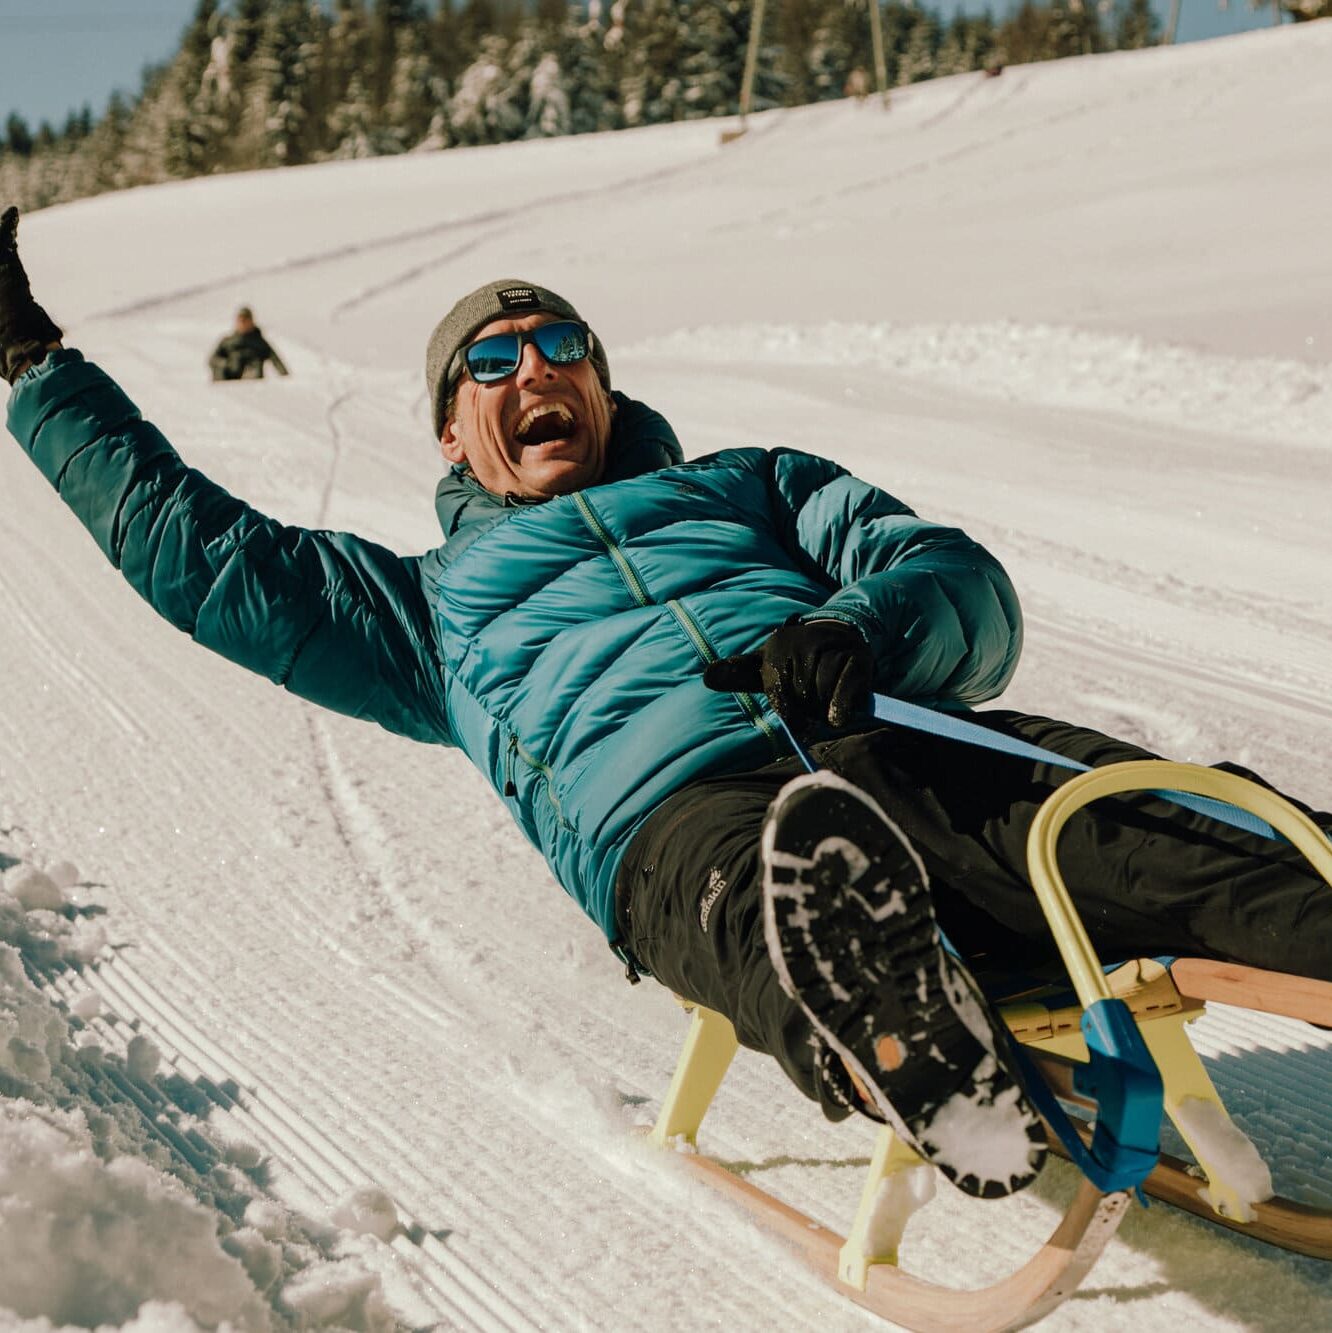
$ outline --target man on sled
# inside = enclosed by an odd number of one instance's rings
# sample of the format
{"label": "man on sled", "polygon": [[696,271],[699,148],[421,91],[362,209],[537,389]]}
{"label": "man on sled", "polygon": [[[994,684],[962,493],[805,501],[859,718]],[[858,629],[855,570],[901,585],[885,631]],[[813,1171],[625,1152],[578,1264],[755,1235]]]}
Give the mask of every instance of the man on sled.
{"label": "man on sled", "polygon": [[[1014,1071],[1006,1034],[970,976],[989,960],[1040,969],[1056,955],[1026,878],[1025,839],[1034,812],[1068,774],[1059,766],[875,722],[867,710],[871,690],[954,712],[994,699],[1010,679],[1022,644],[1018,599],[998,560],[959,530],[935,524],[826,459],[789,449],[737,448],[687,462],[663,417],[612,389],[607,352],[568,300],[525,281],[492,281],[456,303],[430,337],[425,368],[435,434],[448,467],[436,494],[445,545],[410,558],[350,535],[277,524],[189,468],[107,375],[70,348],[28,289],[11,209],[0,225],[0,370],[11,384],[9,429],[133,586],[166,618],[202,643],[313,701],[417,740],[462,747],[628,967],[729,1018],[742,1044],[767,1052],[832,1119],[856,1112],[887,1122],[969,1194],[994,1198],[1029,1184],[1046,1154],[1041,1125]],[[1060,856],[1093,944],[1104,957],[1184,953],[1332,980],[1332,895],[1292,849],[1149,794],[1106,801],[1068,821]],[[974,716],[982,726],[1093,766],[1144,756],[1139,748],[1063,721],[992,709]],[[786,728],[803,741],[820,771],[805,775]]]}

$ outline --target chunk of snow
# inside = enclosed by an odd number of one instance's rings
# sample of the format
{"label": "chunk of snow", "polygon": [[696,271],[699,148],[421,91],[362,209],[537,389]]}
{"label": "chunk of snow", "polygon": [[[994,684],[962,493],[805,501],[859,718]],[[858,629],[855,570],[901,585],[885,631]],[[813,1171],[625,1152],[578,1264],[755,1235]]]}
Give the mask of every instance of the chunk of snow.
{"label": "chunk of snow", "polygon": [[268,1295],[277,1287],[284,1274],[283,1256],[281,1247],[252,1227],[243,1227],[222,1239],[223,1250],[240,1261],[251,1281],[260,1292]]}
{"label": "chunk of snow", "polygon": [[332,1219],[337,1225],[361,1234],[372,1235],[386,1241],[398,1227],[399,1221],[395,1204],[384,1190],[376,1186],[359,1186],[343,1196],[332,1213]]}
{"label": "chunk of snow", "polygon": [[128,1321],[148,1300],[177,1301],[191,1318],[212,1328],[224,1321],[259,1333],[270,1326],[270,1312],[237,1260],[224,1253],[217,1237],[217,1217],[170,1179],[139,1158],[123,1155],[106,1164],[97,1157],[87,1123],[81,1114],[42,1107],[21,1099],[0,1100],[0,1240],[0,1309],[40,1311],[57,1323],[87,1326]]}
{"label": "chunk of snow", "polygon": [[0,943],[0,1071],[6,1072],[29,1084],[42,1085],[50,1081],[53,1065],[60,1060],[63,1047],[68,1038],[68,1028],[63,1018],[47,998],[34,989],[28,981],[18,951],[8,944]]}
{"label": "chunk of snow", "polygon": [[330,1263],[320,1265],[289,1281],[283,1289],[283,1302],[299,1316],[305,1326],[333,1326],[359,1333],[390,1333],[396,1322],[385,1303],[378,1277],[347,1266]]}
{"label": "chunk of snow", "polygon": [[936,1172],[933,1166],[924,1163],[896,1171],[881,1181],[875,1195],[865,1241],[867,1255],[872,1257],[896,1256],[907,1222],[915,1212],[933,1199],[936,1192]]}
{"label": "chunk of snow", "polygon": [[46,872],[50,879],[63,890],[72,888],[79,884],[82,878],[78,869],[73,863],[67,860],[60,860],[49,866]]}
{"label": "chunk of snow", "polygon": [[70,1006],[71,1013],[80,1019],[87,1020],[98,1016],[102,1010],[102,1001],[100,996],[97,992],[89,991],[78,996]]}
{"label": "chunk of snow", "polygon": [[238,1138],[224,1137],[222,1141],[225,1160],[230,1164],[247,1171],[258,1166],[262,1160],[262,1150],[255,1144],[249,1140]]}
{"label": "chunk of snow", "polygon": [[931,1121],[927,1135],[935,1159],[950,1163],[960,1174],[973,1174],[983,1181],[1007,1182],[1030,1172],[1031,1143],[1027,1136],[1026,1119],[1019,1104],[1018,1088],[1011,1087],[1000,1093],[988,1106],[977,1097],[954,1096],[940,1108]]}
{"label": "chunk of snow", "polygon": [[253,1199],[245,1208],[243,1219],[245,1226],[253,1229],[266,1238],[275,1241],[284,1239],[289,1231],[289,1220],[286,1210],[279,1204],[271,1200]]}
{"label": "chunk of snow", "polygon": [[92,962],[108,943],[105,927],[99,923],[85,918],[78,918],[71,926],[67,940],[67,954],[81,962]]}
{"label": "chunk of snow", "polygon": [[8,871],[5,876],[5,888],[27,911],[40,910],[57,911],[65,905],[64,895],[56,882],[46,873],[28,865],[20,865]]}
{"label": "chunk of snow", "polygon": [[150,1081],[158,1069],[161,1058],[161,1051],[151,1039],[141,1034],[137,1034],[129,1041],[126,1057],[127,1071],[131,1077],[139,1081]]}
{"label": "chunk of snow", "polygon": [[1181,1102],[1175,1113],[1177,1126],[1188,1141],[1196,1156],[1205,1161],[1216,1181],[1232,1188],[1238,1197],[1238,1210],[1208,1187],[1198,1191],[1203,1199],[1236,1221],[1247,1222],[1253,1219],[1253,1204],[1272,1199],[1274,1191],[1270,1170],[1251,1141],[1216,1103],[1201,1098],[1189,1097]]}

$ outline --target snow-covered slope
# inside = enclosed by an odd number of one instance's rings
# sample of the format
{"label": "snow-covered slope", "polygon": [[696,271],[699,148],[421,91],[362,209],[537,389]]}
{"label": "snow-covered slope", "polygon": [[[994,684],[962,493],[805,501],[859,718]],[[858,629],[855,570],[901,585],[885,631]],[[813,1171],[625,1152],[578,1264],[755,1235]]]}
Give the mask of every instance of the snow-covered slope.
{"label": "snow-covered slope", "polygon": [[[433,545],[434,451],[419,373],[425,334],[458,294],[495,275],[533,278],[570,294],[606,341],[617,385],[666,413],[693,454],[736,443],[790,444],[830,454],[933,517],[958,522],[998,552],[1015,576],[1029,613],[1028,652],[1005,703],[1105,727],[1182,760],[1238,759],[1324,807],[1332,784],[1332,264],[1325,225],[1332,210],[1332,22],[1214,42],[945,80],[897,93],[890,113],[843,103],[753,118],[748,136],[721,149],[717,123],[203,181],[81,202],[27,218],[22,242],[38,293],[84,351],[107,366],[192,463],[283,520],[353,529],[405,552]],[[633,1140],[663,1095],[684,1021],[659,987],[633,988],[464,761],[307,707],[196,649],[139,604],[12,444],[0,456],[0,868],[28,907],[1,899],[0,964],[0,1310],[62,1324],[135,1323],[141,1332],[202,1324],[527,1329],[867,1328],[874,1322],[804,1274],[736,1215]],[[1326,1323],[1332,1273],[1156,1207],[1134,1211],[1082,1292],[1049,1319],[1050,1328],[1314,1328]],[[704,1129],[711,1149],[829,1223],[850,1217],[870,1139],[863,1126],[827,1127],[766,1062],[743,1052]],[[1331,1201],[1325,1103],[1332,1044],[1312,1029],[1214,1014],[1201,1033],[1213,1072],[1259,1137],[1296,1136],[1275,1162],[1279,1186]],[[986,1206],[944,1192],[909,1233],[906,1265],[975,1285],[1004,1271],[1046,1235],[1074,1180],[1056,1163],[1024,1197]],[[239,303],[248,302],[294,372],[289,380],[213,388],[202,364]]]}

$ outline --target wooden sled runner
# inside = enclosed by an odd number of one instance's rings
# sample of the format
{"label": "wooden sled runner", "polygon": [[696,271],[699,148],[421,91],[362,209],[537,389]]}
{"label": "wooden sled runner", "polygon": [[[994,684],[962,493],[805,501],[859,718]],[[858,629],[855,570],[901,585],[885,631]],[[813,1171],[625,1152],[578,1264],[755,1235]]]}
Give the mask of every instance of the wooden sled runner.
{"label": "wooden sled runner", "polygon": [[[1196,960],[1180,960],[1169,968],[1151,959],[1128,963],[1107,976],[1091,947],[1054,860],[1059,831],[1072,813],[1099,797],[1143,789],[1187,792],[1239,806],[1258,815],[1296,846],[1332,886],[1332,843],[1314,823],[1275,793],[1231,773],[1162,761],[1133,761],[1094,770],[1068,782],[1051,796],[1034,820],[1027,849],[1031,879],[1074,986],[1073,1000],[1055,1004],[1041,991],[995,1001],[1032,1065],[1067,1105],[1099,1110],[1079,1086],[1100,1067],[1098,1094],[1107,1105],[1107,1073],[1097,1016],[1126,1014],[1160,1076],[1150,1118],[1158,1128],[1163,1107],[1197,1159],[1197,1169],[1153,1151],[1136,1174],[1146,1191],[1259,1239],[1321,1258],[1332,1258],[1332,1214],[1279,1198],[1258,1201],[1230,1176],[1240,1133],[1233,1125],[1185,1030],[1211,999],[1332,1026],[1332,984]],[[1128,1188],[1102,1189],[1088,1177],[1052,1235],[1022,1267],[988,1288],[964,1291],[924,1281],[897,1268],[898,1250],[911,1215],[934,1193],[920,1178],[933,1170],[888,1127],[881,1127],[856,1216],[844,1238],[703,1155],[687,1150],[678,1158],[689,1170],[739,1204],[852,1301],[899,1325],[918,1330],[998,1330],[1024,1327],[1042,1318],[1073,1292],[1111,1239],[1133,1196]],[[650,1140],[660,1146],[695,1147],[701,1123],[739,1045],[727,1018],[698,1006]],[[1095,1161],[1089,1174],[1102,1181],[1122,1178],[1098,1169]]]}

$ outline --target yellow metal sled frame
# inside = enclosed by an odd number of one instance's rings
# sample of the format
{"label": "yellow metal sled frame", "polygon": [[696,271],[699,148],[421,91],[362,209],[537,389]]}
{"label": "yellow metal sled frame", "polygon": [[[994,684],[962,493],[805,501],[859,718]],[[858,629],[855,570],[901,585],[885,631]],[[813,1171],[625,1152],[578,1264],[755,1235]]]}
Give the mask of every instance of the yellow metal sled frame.
{"label": "yellow metal sled frame", "polygon": [[[1183,1165],[1168,1162],[1149,1179],[1148,1190],[1172,1173],[1181,1178],[1153,1191],[1263,1239],[1320,1255],[1320,1249],[1289,1243],[1294,1236],[1308,1233],[1309,1210],[1293,1204],[1278,1218],[1271,1204],[1250,1206],[1185,1128],[1180,1108],[1196,1099],[1224,1117],[1226,1110],[1183,1028],[1201,1013],[1208,993],[1233,1003],[1268,976],[1295,986],[1304,1015],[1332,1013],[1332,986],[1219,965],[1195,965],[1186,996],[1162,965],[1144,959],[1105,976],[1056,864],[1058,835],[1071,815],[1093,800],[1132,791],[1172,789],[1225,801],[1256,813],[1291,841],[1332,886],[1332,846],[1317,825],[1280,796],[1238,775],[1166,761],[1131,761],[1093,770],[1067,782],[1046,801],[1033,823],[1028,842],[1029,876],[1081,1003],[1054,1010],[1027,996],[999,1007],[1015,1037],[1028,1047],[1061,1095],[1072,1095],[1071,1066],[1088,1058],[1079,1025],[1083,1006],[1112,996],[1127,1003],[1163,1076],[1166,1108],[1206,1175],[1204,1183],[1185,1173]],[[1044,1316],[1075,1290],[1114,1233],[1130,1201],[1126,1193],[1103,1194],[1085,1179],[1059,1226],[1024,1266],[997,1283],[979,1290],[958,1290],[922,1281],[897,1268],[898,1248],[909,1216],[933,1193],[917,1184],[927,1164],[886,1125],[879,1134],[856,1216],[845,1239],[696,1151],[681,1152],[680,1162],[740,1204],[851,1300],[900,1325],[917,1330],[998,1330],[1024,1327]],[[695,1148],[700,1124],[739,1046],[729,1020],[703,1007],[694,1007],[690,1030],[650,1140],[659,1146]]]}

